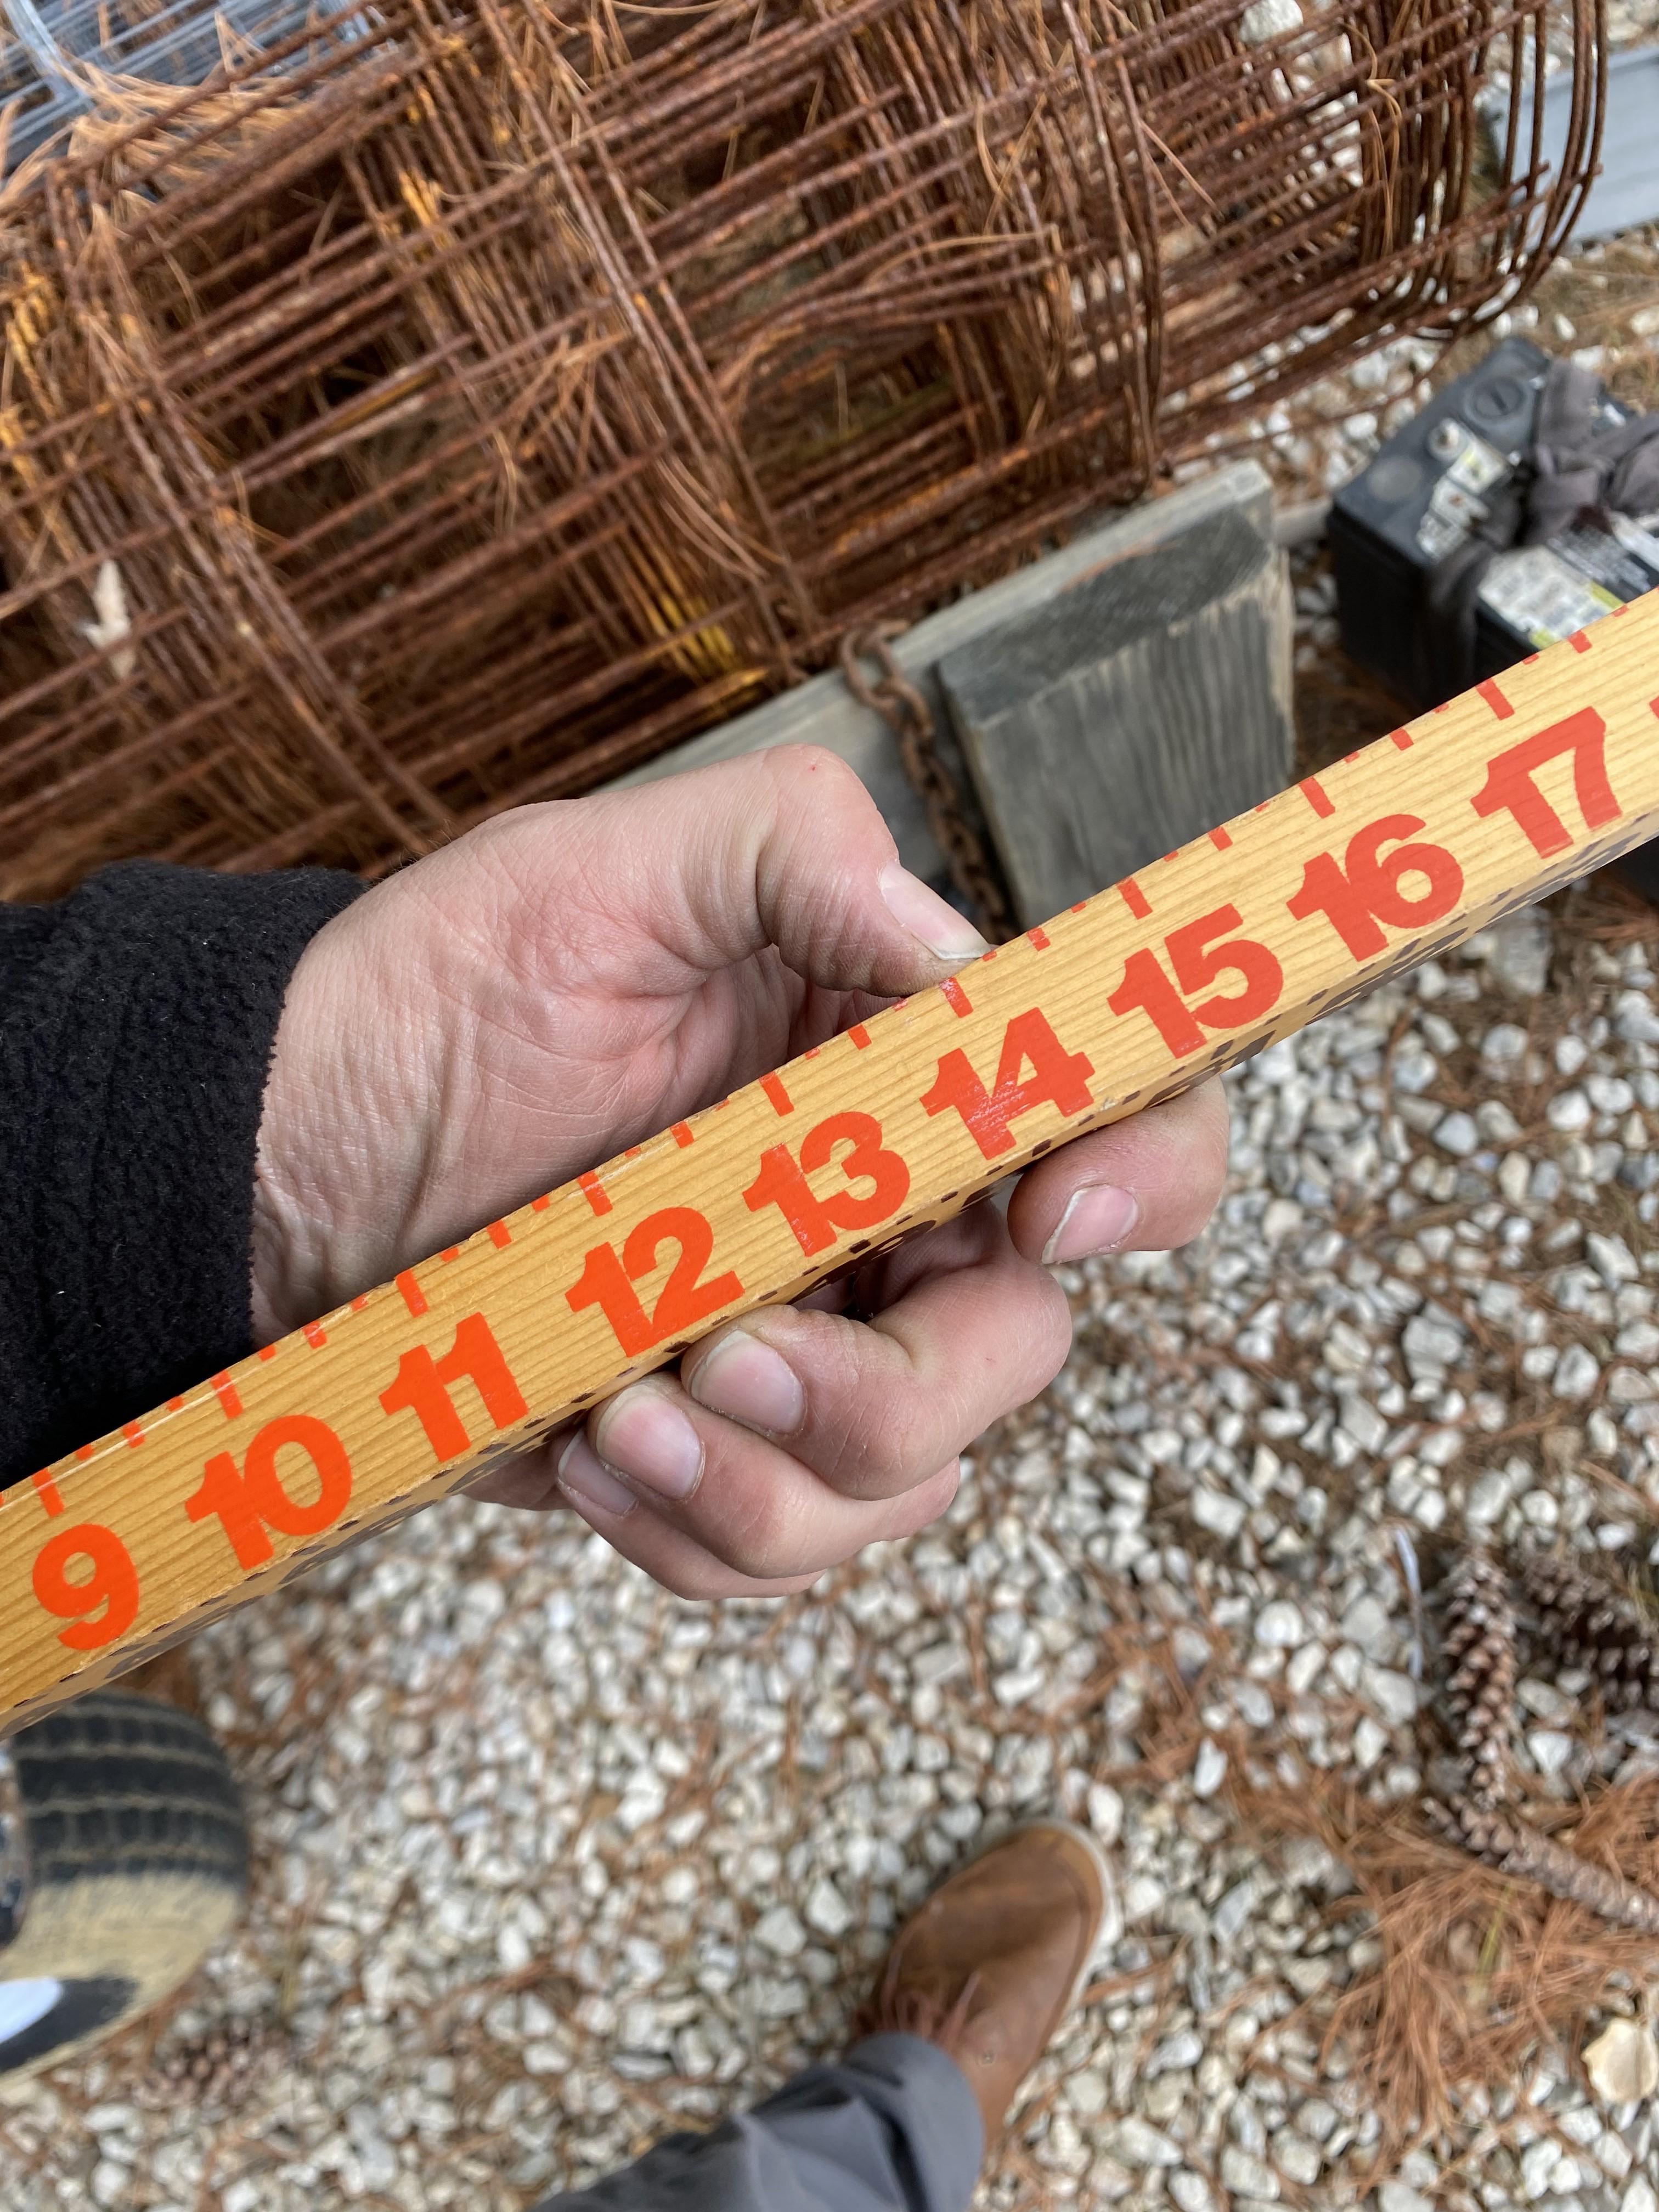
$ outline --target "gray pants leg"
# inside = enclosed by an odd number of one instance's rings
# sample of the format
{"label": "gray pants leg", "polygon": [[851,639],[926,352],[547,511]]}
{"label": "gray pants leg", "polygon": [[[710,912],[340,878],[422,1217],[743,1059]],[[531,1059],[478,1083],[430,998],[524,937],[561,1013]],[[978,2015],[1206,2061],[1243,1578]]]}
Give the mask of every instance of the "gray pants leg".
{"label": "gray pants leg", "polygon": [[709,2134],[679,2133],[657,2144],[635,2165],[584,2190],[545,2198],[535,2212],[967,2212],[983,2157],[983,2125],[972,2093],[957,2064],[934,2044],[908,2034],[882,2033],[860,2041],[841,2062],[804,2071],[750,2112],[726,2120]]}

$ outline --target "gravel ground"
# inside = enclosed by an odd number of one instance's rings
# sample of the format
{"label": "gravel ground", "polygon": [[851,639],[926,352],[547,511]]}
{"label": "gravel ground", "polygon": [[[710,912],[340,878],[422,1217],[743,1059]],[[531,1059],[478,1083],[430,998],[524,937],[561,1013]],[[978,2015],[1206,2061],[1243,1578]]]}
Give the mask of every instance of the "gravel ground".
{"label": "gravel ground", "polygon": [[[193,1649],[206,1705],[248,1788],[260,1860],[250,1919],[175,2010],[0,2112],[5,2212],[64,2206],[295,2212],[335,2202],[497,2212],[614,2166],[675,2118],[705,2119],[838,2044],[892,1927],[941,1870],[1024,1812],[1059,1805],[1115,1845],[1121,1915],[1088,2004],[1039,2073],[986,2203],[1344,2205],[1381,2181],[1380,2212],[1514,2203],[1656,2212],[1654,2108],[1600,2111],[1559,2055],[1466,2113],[1444,2142],[1373,2172],[1379,2124],[1352,2088],[1352,2051],[1320,2052],[1320,2008],[1375,1955],[1338,1867],[1315,1844],[1264,1860],[1234,1826],[1219,1738],[1244,1723],[1288,1777],[1328,1769],[1384,1801],[1417,1790],[1421,1753],[1396,1529],[1425,1548],[1460,1524],[1642,1560],[1659,1498],[1659,921],[1592,886],[1278,1046],[1232,1078],[1236,1172],[1220,1216],[1195,1248],[1068,1274],[1079,1322],[1075,1357],[1047,1396],[985,1439],[946,1522],[910,1547],[878,1549],[797,1601],[703,1609],[669,1599],[581,1530],[453,1502],[213,1629]],[[201,2100],[169,2092],[161,2067],[227,2015],[252,2026],[248,2074]],[[1582,1759],[1572,1705],[1539,1683],[1522,1764],[1565,1792]],[[1181,1771],[1144,1770],[1158,1680],[1196,1686]],[[1622,1752],[1628,1771],[1659,1759],[1639,1739]]]}

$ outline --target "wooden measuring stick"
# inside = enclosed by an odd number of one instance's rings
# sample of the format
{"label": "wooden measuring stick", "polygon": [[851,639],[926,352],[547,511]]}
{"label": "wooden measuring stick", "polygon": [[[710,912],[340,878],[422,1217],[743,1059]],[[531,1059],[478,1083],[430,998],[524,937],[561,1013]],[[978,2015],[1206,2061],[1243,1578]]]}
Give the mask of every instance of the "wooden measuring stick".
{"label": "wooden measuring stick", "polygon": [[0,1732],[20,1724],[359,1535],[453,1489],[749,1309],[793,1299],[830,1273],[932,1222],[1061,1142],[1164,1098],[1659,831],[1659,592],[1373,744],[694,1116],[12,1487],[0,1503]]}

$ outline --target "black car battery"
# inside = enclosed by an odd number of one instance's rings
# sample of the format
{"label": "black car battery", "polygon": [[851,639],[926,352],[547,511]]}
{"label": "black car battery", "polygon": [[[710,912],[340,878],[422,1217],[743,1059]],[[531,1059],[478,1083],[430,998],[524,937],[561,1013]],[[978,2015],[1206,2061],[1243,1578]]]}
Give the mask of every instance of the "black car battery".
{"label": "black car battery", "polygon": [[[1459,686],[1455,674],[1437,672],[1425,622],[1428,585],[1434,570],[1462,546],[1529,460],[1539,402],[1552,357],[1528,340],[1512,337],[1501,342],[1480,364],[1451,383],[1388,440],[1365,470],[1335,495],[1328,526],[1344,649],[1418,711],[1427,711]],[[1485,680],[1659,585],[1659,514],[1581,518],[1546,543],[1496,551],[1480,579],[1474,610],[1475,680]],[[1659,898],[1659,843],[1644,848],[1622,865],[1650,896]],[[1629,411],[1602,390],[1593,423],[1596,431],[1629,420]]]}

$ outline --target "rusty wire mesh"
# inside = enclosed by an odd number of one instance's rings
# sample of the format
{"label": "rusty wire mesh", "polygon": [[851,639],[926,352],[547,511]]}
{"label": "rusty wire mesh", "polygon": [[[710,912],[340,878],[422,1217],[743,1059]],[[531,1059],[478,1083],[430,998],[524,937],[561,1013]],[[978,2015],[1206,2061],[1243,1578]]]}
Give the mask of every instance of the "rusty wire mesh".
{"label": "rusty wire mesh", "polygon": [[[1348,0],[1241,10],[1240,0],[735,0],[664,11],[598,0],[574,25],[545,0],[380,0],[343,40],[299,40],[277,79],[226,71],[191,96],[115,88],[64,154],[27,164],[0,206],[0,890],[40,896],[124,852],[249,867],[315,858],[376,870],[507,803],[577,790],[828,662],[845,631],[1001,573],[1090,510],[1134,495],[1266,401],[1393,332],[1464,319],[1528,284],[1565,236],[1595,153],[1601,51],[1595,0]],[[1567,160],[1551,173],[1517,118],[1552,38],[1577,91]],[[1473,100],[1493,71],[1514,86],[1506,143],[1486,151]]]}

